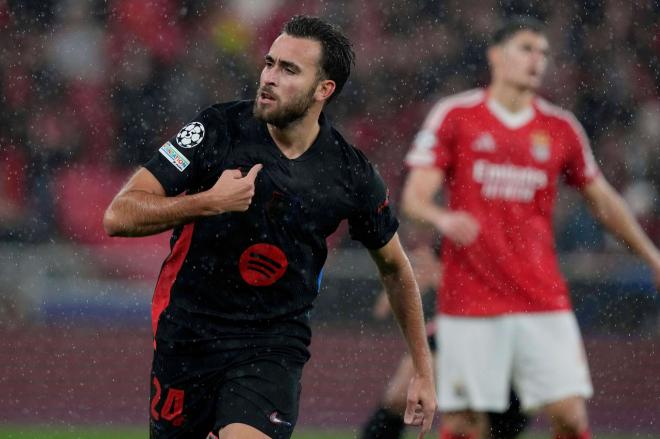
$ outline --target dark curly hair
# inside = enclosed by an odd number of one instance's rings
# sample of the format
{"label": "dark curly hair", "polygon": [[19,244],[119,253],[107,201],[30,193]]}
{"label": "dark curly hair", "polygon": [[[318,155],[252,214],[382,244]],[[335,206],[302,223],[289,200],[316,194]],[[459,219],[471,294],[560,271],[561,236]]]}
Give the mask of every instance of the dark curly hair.
{"label": "dark curly hair", "polygon": [[543,22],[531,16],[514,16],[502,24],[494,33],[491,40],[491,45],[498,45],[504,43],[520,31],[530,31],[545,36],[545,26]]}
{"label": "dark curly hair", "polygon": [[339,28],[317,17],[298,15],[293,17],[284,25],[282,32],[294,37],[311,39],[320,42],[322,49],[320,64],[320,73],[323,79],[329,79],[335,82],[336,86],[335,91],[328,101],[340,93],[350,74],[351,68],[355,63],[355,54],[350,41]]}

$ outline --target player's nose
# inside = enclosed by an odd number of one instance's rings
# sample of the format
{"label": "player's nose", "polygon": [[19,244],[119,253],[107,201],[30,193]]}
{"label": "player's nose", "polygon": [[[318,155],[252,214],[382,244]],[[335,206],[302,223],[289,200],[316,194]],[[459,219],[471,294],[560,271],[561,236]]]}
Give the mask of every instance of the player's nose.
{"label": "player's nose", "polygon": [[266,69],[262,72],[261,79],[261,87],[268,86],[272,87],[277,85],[277,75],[276,70],[278,69]]}

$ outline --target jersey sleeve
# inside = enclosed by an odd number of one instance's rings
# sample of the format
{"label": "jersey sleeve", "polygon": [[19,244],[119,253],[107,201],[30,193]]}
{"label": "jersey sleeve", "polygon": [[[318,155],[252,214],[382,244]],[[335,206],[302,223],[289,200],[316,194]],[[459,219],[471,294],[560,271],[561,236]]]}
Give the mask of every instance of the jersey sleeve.
{"label": "jersey sleeve", "polygon": [[349,230],[352,239],[359,241],[368,249],[378,249],[387,244],[397,231],[399,223],[390,205],[389,192],[383,180],[375,168],[364,158],[365,163],[363,164],[356,182],[356,204],[354,214],[348,218]]}
{"label": "jersey sleeve", "polygon": [[436,167],[444,170],[450,167],[453,161],[454,156],[453,149],[455,134],[455,124],[453,115],[445,102],[441,100],[431,111],[424,122],[421,129],[417,134],[413,142],[412,146],[405,159],[406,165],[412,168],[417,167]]}
{"label": "jersey sleeve", "polygon": [[594,158],[590,144],[586,134],[580,123],[571,115],[568,121],[568,127],[565,135],[566,159],[563,168],[563,173],[566,183],[577,188],[582,188],[590,182],[600,174],[599,168]]}
{"label": "jersey sleeve", "polygon": [[218,110],[211,107],[203,111],[179,130],[172,138],[165,142],[144,166],[148,170],[158,179],[168,196],[173,196],[184,192],[190,188],[194,181],[200,178],[201,165],[207,155],[212,152],[219,152],[214,150],[218,145],[223,146],[227,137],[224,118]]}

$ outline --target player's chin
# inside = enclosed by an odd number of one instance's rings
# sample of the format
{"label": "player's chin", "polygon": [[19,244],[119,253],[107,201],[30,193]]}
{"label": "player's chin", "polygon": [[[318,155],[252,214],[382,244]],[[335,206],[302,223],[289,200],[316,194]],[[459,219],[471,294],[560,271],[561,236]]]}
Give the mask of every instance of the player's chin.
{"label": "player's chin", "polygon": [[542,83],[542,82],[541,78],[536,76],[531,76],[526,83],[527,88],[531,91],[536,91],[541,87]]}
{"label": "player's chin", "polygon": [[254,110],[254,114],[257,118],[267,122],[271,120],[276,111],[275,109],[270,106],[266,106],[259,103],[256,103]]}
{"label": "player's chin", "polygon": [[257,100],[254,105],[255,113],[262,115],[267,112],[267,108],[261,100]]}

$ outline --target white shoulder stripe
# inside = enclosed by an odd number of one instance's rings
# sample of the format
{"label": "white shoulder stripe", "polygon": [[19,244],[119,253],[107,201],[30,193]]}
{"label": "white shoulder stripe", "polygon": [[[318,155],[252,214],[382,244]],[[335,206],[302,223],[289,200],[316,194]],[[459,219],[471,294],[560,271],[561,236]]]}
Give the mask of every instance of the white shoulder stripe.
{"label": "white shoulder stripe", "polygon": [[431,151],[427,151],[419,150],[414,148],[406,155],[405,160],[406,165],[413,167],[421,167],[432,166],[435,162],[435,154]]}
{"label": "white shoulder stripe", "polygon": [[467,108],[475,106],[484,101],[486,92],[482,89],[473,89],[468,91],[447,97],[437,102],[429,113],[423,125],[423,129],[437,129],[451,110],[457,108]]}
{"label": "white shoulder stripe", "polygon": [[585,165],[585,175],[592,177],[596,175],[598,171],[598,167],[593,155],[588,137],[582,125],[577,119],[573,113],[553,104],[542,98],[537,98],[537,105],[540,111],[546,115],[555,117],[564,121],[568,124],[577,137],[580,144]]}
{"label": "white shoulder stripe", "polygon": [[437,132],[447,115],[452,109],[459,108],[467,108],[475,106],[484,101],[485,91],[482,89],[474,89],[465,92],[447,97],[437,102],[431,110],[423,123],[422,128],[414,139],[412,147],[405,159],[406,163],[410,166],[428,166],[433,165],[436,159],[436,152],[434,149],[438,143]]}

